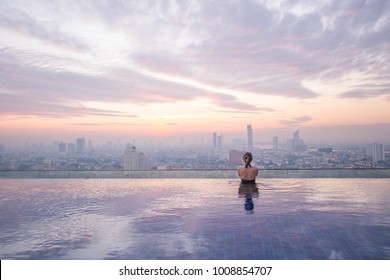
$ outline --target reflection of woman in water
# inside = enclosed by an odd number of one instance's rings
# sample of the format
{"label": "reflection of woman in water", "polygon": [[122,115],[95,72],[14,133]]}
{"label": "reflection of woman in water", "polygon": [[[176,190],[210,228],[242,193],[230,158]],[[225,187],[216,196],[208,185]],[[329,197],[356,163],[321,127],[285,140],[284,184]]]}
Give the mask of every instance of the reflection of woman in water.
{"label": "reflection of woman in water", "polygon": [[257,186],[255,184],[251,185],[245,185],[241,184],[238,190],[239,197],[244,198],[245,198],[245,202],[244,206],[246,210],[250,213],[253,213],[254,211],[254,204],[252,198],[257,197],[258,197],[259,194]]}
{"label": "reflection of woman in water", "polygon": [[243,157],[243,161],[245,165],[245,167],[240,167],[238,170],[238,174],[241,179],[241,184],[255,184],[255,181],[259,171],[257,167],[255,166],[252,167],[251,164],[253,158],[251,153],[247,152],[248,153],[245,153]]}

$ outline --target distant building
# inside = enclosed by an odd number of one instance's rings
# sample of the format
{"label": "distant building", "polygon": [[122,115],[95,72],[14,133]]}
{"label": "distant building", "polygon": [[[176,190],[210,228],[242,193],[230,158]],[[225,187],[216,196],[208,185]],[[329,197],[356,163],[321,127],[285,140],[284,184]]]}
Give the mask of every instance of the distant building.
{"label": "distant building", "polygon": [[303,140],[301,138],[300,140],[300,135],[299,130],[298,130],[293,133],[292,146],[292,151],[295,152],[301,152],[306,151],[307,148]]}
{"label": "distant building", "polygon": [[142,170],[147,170],[151,168],[150,160],[142,153],[140,153],[139,156],[139,169]]}
{"label": "distant building", "polygon": [[130,144],[127,144],[124,154],[124,170],[145,170],[150,169],[151,166],[150,161],[143,153],[139,153],[136,151],[136,147]]}
{"label": "distant building", "polygon": [[221,135],[217,137],[217,146],[218,150],[221,150],[223,145],[223,135]]}
{"label": "distant building", "polygon": [[318,153],[319,159],[325,160],[329,160],[332,159],[333,155],[333,148],[329,147],[323,147],[325,148],[320,148],[318,149]]}
{"label": "distant building", "polygon": [[253,149],[253,132],[251,124],[250,124],[248,125],[247,126],[247,137],[248,145],[248,149],[251,150]]}
{"label": "distant building", "polygon": [[238,165],[242,163],[242,159],[245,152],[236,150],[230,150],[229,155],[229,162],[231,166],[234,165]]}
{"label": "distant building", "polygon": [[54,140],[53,144],[52,148],[53,146],[53,151],[58,151],[59,149],[59,143],[61,142],[55,141]]}
{"label": "distant building", "polygon": [[92,140],[89,140],[88,143],[88,150],[91,151],[93,147],[92,142]]}
{"label": "distant building", "polygon": [[215,133],[213,133],[213,148],[216,149],[217,149],[217,134]]}
{"label": "distant building", "polygon": [[384,161],[385,159],[384,149],[384,145],[379,143],[373,143],[372,148],[373,162],[377,162]]}
{"label": "distant building", "polygon": [[86,145],[85,140],[85,138],[81,137],[83,138],[77,138],[76,143],[76,150],[77,154],[84,154],[85,152]]}
{"label": "distant building", "polygon": [[288,149],[289,150],[293,151],[294,147],[293,143],[293,139],[287,139],[286,141],[286,145]]}
{"label": "distant building", "polygon": [[318,151],[318,152],[322,153],[331,154],[333,152],[333,148],[327,147],[323,148],[319,148]]}
{"label": "distant building", "polygon": [[273,149],[276,150],[279,148],[278,139],[278,137],[276,136],[274,137],[273,138]]}
{"label": "distant building", "polygon": [[58,145],[58,149],[59,153],[66,153],[66,143],[62,142],[61,141]]}
{"label": "distant building", "polygon": [[68,153],[70,154],[74,154],[76,151],[75,144],[73,143],[68,143],[67,150]]}
{"label": "distant building", "polygon": [[124,154],[124,170],[139,170],[139,156],[136,150],[136,147],[130,144],[127,144]]}
{"label": "distant building", "polygon": [[300,142],[299,130],[298,130],[294,132],[293,135],[293,144],[292,142],[293,147],[293,151],[297,151],[296,150]]}

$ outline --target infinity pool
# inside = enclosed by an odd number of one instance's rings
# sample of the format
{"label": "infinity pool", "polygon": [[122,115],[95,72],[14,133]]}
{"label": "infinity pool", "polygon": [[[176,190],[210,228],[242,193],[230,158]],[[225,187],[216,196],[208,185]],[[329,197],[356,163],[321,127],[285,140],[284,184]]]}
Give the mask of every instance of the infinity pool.
{"label": "infinity pool", "polygon": [[259,182],[257,188],[239,187],[239,180],[218,179],[0,179],[0,259],[206,259],[390,259],[390,179],[264,179]]}

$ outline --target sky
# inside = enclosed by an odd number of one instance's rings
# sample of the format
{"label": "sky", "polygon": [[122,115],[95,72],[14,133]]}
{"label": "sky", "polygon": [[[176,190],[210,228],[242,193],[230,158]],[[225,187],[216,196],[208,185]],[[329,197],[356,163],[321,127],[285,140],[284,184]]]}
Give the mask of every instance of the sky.
{"label": "sky", "polygon": [[213,132],[233,138],[246,138],[246,124],[252,124],[255,140],[265,136],[271,142],[271,136],[279,133],[290,134],[300,128],[301,137],[311,140],[324,138],[331,140],[390,141],[390,1],[338,1],[262,0],[136,1],[66,1],[52,0],[48,1],[0,0],[0,143],[23,141],[72,139],[76,137],[127,139],[146,139],[157,142],[170,138],[196,138],[200,135],[210,141]]}

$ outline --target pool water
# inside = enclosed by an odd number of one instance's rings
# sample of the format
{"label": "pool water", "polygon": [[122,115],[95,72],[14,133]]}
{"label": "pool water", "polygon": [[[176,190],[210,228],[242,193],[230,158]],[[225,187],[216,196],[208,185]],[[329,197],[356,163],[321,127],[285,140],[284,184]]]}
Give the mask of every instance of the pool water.
{"label": "pool water", "polygon": [[390,179],[309,179],[262,179],[255,187],[239,187],[239,180],[231,179],[0,179],[0,259],[7,259],[223,259],[367,259],[390,259]]}

